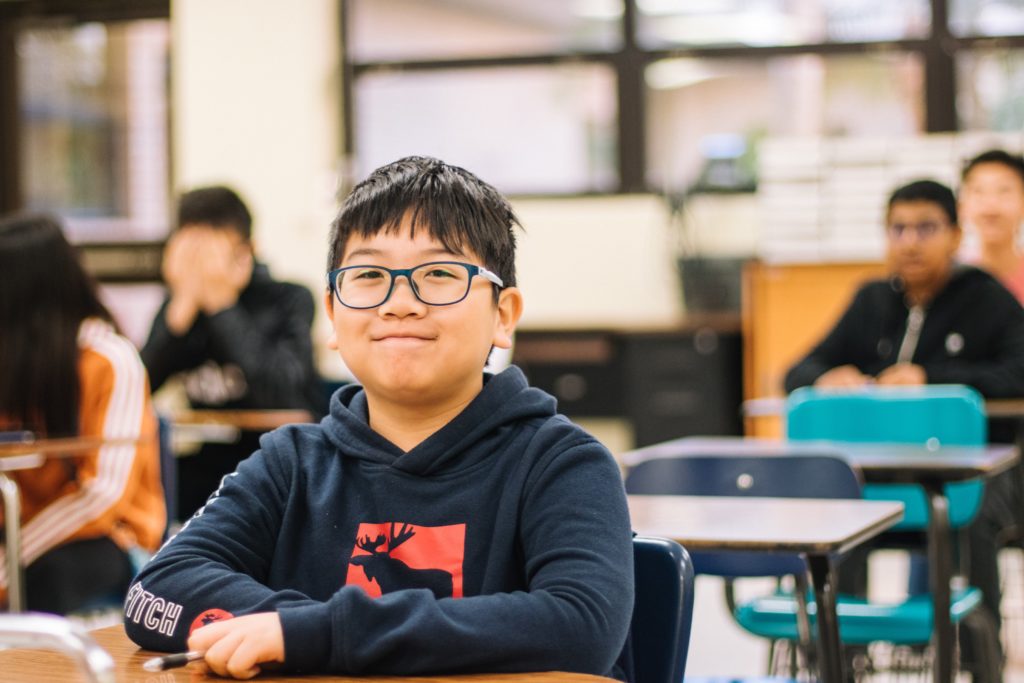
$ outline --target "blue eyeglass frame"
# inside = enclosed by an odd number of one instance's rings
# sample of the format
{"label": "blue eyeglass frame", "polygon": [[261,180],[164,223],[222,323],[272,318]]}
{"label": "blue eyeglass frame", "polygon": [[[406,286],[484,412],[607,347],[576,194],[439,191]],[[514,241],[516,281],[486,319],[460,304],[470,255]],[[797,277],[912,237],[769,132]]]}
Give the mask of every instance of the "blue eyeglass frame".
{"label": "blue eyeglass frame", "polygon": [[[467,297],[471,288],[473,277],[480,275],[501,290],[505,288],[502,279],[491,271],[481,266],[457,261],[436,261],[424,263],[407,269],[392,269],[381,266],[365,264],[349,266],[335,269],[328,272],[327,276],[329,288],[338,302],[347,308],[358,310],[366,310],[379,307],[389,300],[394,290],[398,277],[402,276],[406,277],[412,291],[417,300],[427,305],[434,306],[447,306],[459,303]],[[466,292],[458,299],[449,303],[439,304],[425,301],[421,296],[411,276],[413,271],[425,267],[434,265],[457,265],[466,269],[469,277]],[[357,268],[375,268],[389,273],[391,279],[388,291],[381,302],[372,306],[352,306],[342,301],[338,290],[335,284],[339,273]]]}

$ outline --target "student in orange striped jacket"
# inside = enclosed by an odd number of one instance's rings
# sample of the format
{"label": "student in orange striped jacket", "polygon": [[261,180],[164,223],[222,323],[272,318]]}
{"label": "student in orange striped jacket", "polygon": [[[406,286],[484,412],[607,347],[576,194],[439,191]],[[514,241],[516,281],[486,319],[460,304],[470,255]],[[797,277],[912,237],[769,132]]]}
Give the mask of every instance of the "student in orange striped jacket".
{"label": "student in orange striped jacket", "polygon": [[[21,491],[22,563],[25,569],[26,604],[29,610],[64,614],[75,610],[95,597],[126,589],[132,573],[128,550],[134,547],[156,550],[167,522],[159,471],[157,430],[146,373],[133,344],[119,334],[109,313],[98,298],[95,283],[80,265],[75,251],[63,235],[60,225],[51,217],[24,215],[0,220],[0,430],[28,430],[45,437],[92,436],[122,441],[79,456],[48,459],[41,467],[7,473],[17,481]],[[0,545],[0,604],[6,600],[7,579],[4,549]]]}

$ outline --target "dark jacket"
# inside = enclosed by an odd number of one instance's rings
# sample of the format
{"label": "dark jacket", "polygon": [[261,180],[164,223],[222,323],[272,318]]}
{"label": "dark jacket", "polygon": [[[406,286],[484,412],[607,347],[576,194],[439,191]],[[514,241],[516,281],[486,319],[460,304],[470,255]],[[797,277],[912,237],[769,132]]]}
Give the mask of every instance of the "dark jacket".
{"label": "dark jacket", "polygon": [[565,670],[609,675],[626,638],[633,605],[632,544],[626,500],[618,467],[604,446],[555,411],[555,399],[529,386],[517,367],[487,379],[483,390],[459,416],[407,453],[369,428],[365,393],[355,384],[341,388],[331,400],[330,413],[319,425],[293,425],[263,436],[262,448],[227,478],[210,502],[145,567],[128,593],[124,623],[131,639],[153,650],[183,650],[190,628],[219,617],[277,610],[283,626],[287,669],[360,674]]}
{"label": "dark jacket", "polygon": [[210,316],[200,313],[189,331],[181,337],[172,334],[166,326],[165,313],[169,300],[161,306],[141,354],[154,392],[172,375],[183,373],[184,386],[192,407],[199,408],[268,409],[277,408],[307,409],[319,416],[325,412],[326,399],[322,398],[314,365],[310,330],[315,310],[312,295],[303,286],[274,280],[265,265],[256,263],[250,283],[242,292],[236,305]]}
{"label": "dark jacket", "polygon": [[[971,266],[956,266],[948,283],[925,308],[925,317],[911,362],[922,366],[930,384],[967,384],[990,398],[1024,396],[1024,310],[1018,302],[1000,283],[987,273]],[[865,374],[874,376],[895,363],[907,329],[909,310],[899,279],[871,281],[858,290],[852,303],[829,334],[802,360],[789,370],[785,379],[786,391],[813,384],[823,373],[838,366],[852,364]]]}

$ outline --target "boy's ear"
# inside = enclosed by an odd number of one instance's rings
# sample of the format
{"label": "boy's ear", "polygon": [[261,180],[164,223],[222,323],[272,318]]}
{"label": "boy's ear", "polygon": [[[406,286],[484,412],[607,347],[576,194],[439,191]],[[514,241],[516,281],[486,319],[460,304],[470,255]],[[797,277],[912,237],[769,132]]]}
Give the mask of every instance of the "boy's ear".
{"label": "boy's ear", "polygon": [[508,349],[512,347],[514,331],[523,311],[523,298],[520,290],[515,287],[504,288],[500,293],[497,308],[497,314],[492,345],[498,348]]}
{"label": "boy's ear", "polygon": [[338,350],[337,335],[333,322],[333,297],[331,291],[329,290],[325,292],[324,303],[325,310],[330,323],[330,332],[326,344],[327,348],[334,350]]}

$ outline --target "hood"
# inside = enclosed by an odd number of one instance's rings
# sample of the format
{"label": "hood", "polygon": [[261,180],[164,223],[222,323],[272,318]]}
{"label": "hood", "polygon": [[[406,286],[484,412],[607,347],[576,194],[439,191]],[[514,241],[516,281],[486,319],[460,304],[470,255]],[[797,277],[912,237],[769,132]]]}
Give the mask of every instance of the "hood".
{"label": "hood", "polygon": [[[939,291],[933,299],[925,305],[929,308],[939,299],[945,297],[965,286],[969,286],[980,280],[991,280],[995,279],[989,273],[974,266],[958,262],[954,264],[950,272],[950,276],[943,289]],[[901,295],[904,291],[904,283],[898,276],[892,275],[889,279],[889,284],[893,291]]]}
{"label": "hood", "polygon": [[341,455],[395,468],[413,475],[428,476],[455,471],[474,465],[508,443],[510,431],[529,419],[544,420],[556,415],[556,400],[548,394],[530,386],[519,368],[511,366],[497,375],[484,374],[484,388],[465,409],[445,426],[406,453],[370,428],[368,424],[368,410],[365,392],[360,385],[347,385],[338,390],[331,398],[329,415],[320,422],[328,439]]}

